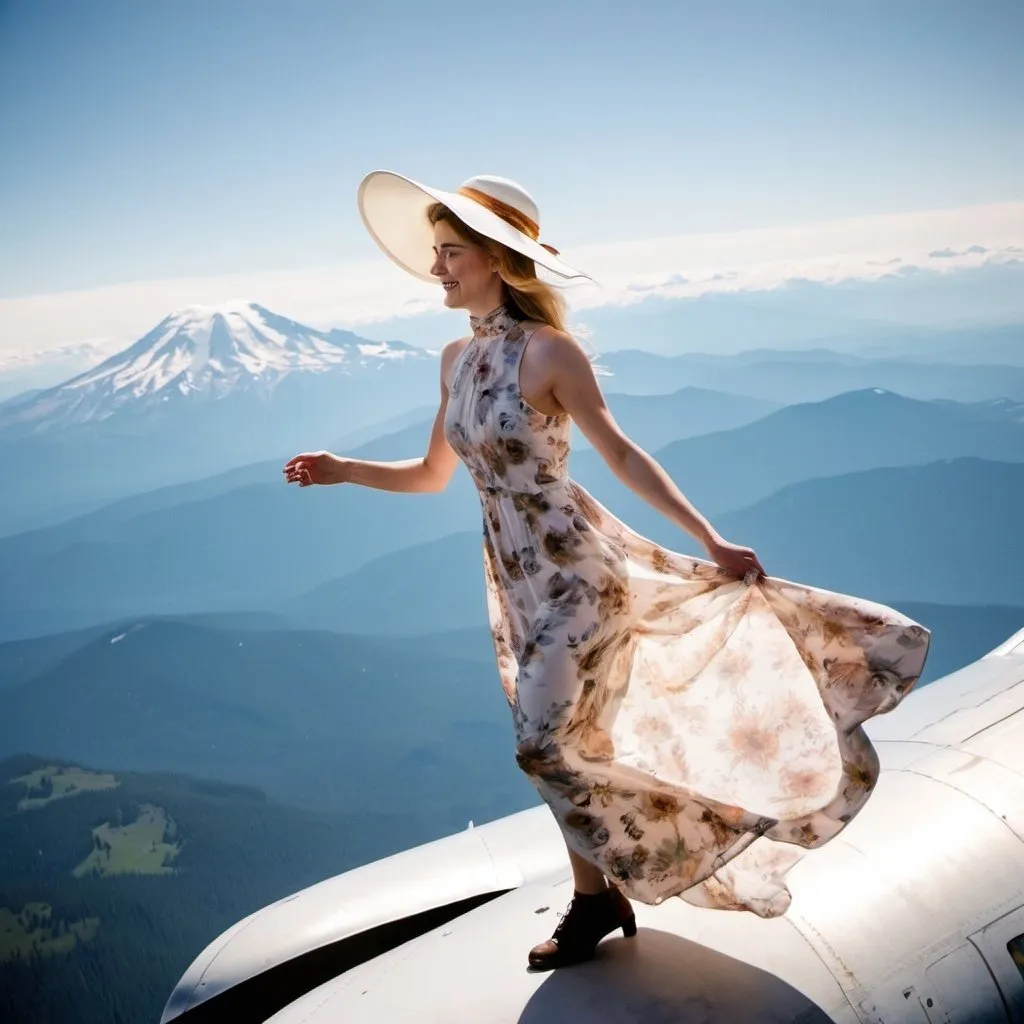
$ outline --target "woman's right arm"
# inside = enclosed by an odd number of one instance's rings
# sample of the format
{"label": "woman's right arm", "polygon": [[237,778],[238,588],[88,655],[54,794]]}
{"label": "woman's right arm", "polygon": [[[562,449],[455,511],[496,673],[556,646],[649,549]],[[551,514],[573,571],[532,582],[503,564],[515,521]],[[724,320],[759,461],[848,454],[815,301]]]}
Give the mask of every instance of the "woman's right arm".
{"label": "woman's right arm", "polygon": [[[447,485],[457,466],[458,458],[445,437],[443,426],[448,396],[447,378],[452,364],[467,342],[461,340],[448,343],[442,351],[440,363],[440,403],[433,425],[426,455],[422,457],[398,461],[376,462],[332,456],[333,462],[326,474],[330,478],[323,482],[356,484],[376,489],[407,493],[430,493],[442,491]],[[297,467],[301,471],[301,456],[296,456],[286,467],[286,472]]]}

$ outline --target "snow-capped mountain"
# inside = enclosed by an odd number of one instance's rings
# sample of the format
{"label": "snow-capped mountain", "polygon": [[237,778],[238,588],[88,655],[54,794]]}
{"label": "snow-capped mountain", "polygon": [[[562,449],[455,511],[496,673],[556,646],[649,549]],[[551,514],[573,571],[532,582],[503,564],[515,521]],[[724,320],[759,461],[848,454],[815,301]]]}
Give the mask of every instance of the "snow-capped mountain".
{"label": "snow-capped mountain", "polygon": [[426,351],[398,342],[373,342],[343,330],[320,331],[274,313],[252,302],[236,302],[214,307],[191,306],[171,314],[133,345],[89,370],[8,409],[0,409],[0,427],[18,426],[36,432],[78,424],[99,423],[121,413],[155,411],[158,406],[203,403],[246,392],[269,400],[284,381],[291,377],[328,374],[351,378],[374,374],[389,365],[437,359]]}
{"label": "snow-capped mountain", "polygon": [[[275,487],[281,482],[271,464],[308,448],[333,448],[340,439],[438,401],[438,354],[398,342],[377,343],[341,330],[321,331],[290,320],[253,303],[239,302],[213,308],[192,307],[173,313],[130,347],[58,386],[0,405],[0,473],[17,484],[5,491],[0,517],[0,532],[27,529],[82,513],[97,504],[171,484],[213,476],[235,467],[260,464]],[[409,457],[427,443],[429,430],[423,429],[423,439],[410,445]]]}

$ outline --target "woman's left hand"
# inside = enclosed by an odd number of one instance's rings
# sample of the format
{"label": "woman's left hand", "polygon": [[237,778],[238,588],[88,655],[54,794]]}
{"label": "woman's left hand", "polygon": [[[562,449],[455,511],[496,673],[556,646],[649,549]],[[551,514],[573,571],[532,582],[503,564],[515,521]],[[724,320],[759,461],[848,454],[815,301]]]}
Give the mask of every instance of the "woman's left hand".
{"label": "woman's left hand", "polygon": [[740,577],[745,577],[751,571],[755,572],[759,579],[766,575],[764,570],[755,552],[750,548],[728,542],[720,538],[716,538],[707,544],[708,555],[716,564]]}

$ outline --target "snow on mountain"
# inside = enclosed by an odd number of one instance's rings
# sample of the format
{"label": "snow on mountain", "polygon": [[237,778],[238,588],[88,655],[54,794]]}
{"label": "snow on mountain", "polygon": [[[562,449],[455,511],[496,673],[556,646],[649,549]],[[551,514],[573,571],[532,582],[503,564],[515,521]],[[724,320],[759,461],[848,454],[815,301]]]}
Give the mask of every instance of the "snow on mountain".
{"label": "snow on mountain", "polygon": [[0,410],[0,427],[16,425],[36,430],[73,424],[100,422],[127,408],[137,412],[158,403],[219,399],[245,390],[268,397],[289,375],[330,373],[353,377],[375,372],[389,364],[437,358],[426,351],[398,342],[373,342],[343,330],[320,331],[274,313],[252,302],[234,302],[215,307],[191,306],[170,315],[130,347],[60,385],[40,392],[33,400]]}
{"label": "snow on mountain", "polygon": [[1005,398],[999,398],[977,403],[978,408],[984,410],[994,418],[1011,421],[1024,424],[1024,402],[1016,401]]}
{"label": "snow on mountain", "polygon": [[1004,397],[965,403],[947,399],[938,399],[935,403],[941,405],[947,409],[964,415],[1005,422],[1012,422],[1024,425],[1024,402]]}

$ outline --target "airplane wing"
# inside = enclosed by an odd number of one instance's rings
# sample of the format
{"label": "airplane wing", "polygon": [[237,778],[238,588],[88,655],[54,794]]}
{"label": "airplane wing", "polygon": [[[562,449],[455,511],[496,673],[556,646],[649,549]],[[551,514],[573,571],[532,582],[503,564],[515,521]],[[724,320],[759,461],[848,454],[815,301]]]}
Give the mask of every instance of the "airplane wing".
{"label": "airplane wing", "polygon": [[863,810],[837,838],[797,862],[786,877],[794,899],[785,917],[767,920],[743,913],[709,912],[675,899],[656,907],[634,904],[640,931],[636,939],[607,938],[594,962],[544,975],[526,971],[526,950],[550,933],[573,892],[558,827],[545,807],[536,807],[339,875],[260,910],[213,941],[187,970],[168,1002],[161,1022],[219,1020],[304,1024],[363,1021],[528,1022],[798,1022],[1011,1021],[1024,1022],[1024,630],[972,664],[909,695],[897,709],[866,723],[883,765],[878,787]]}

